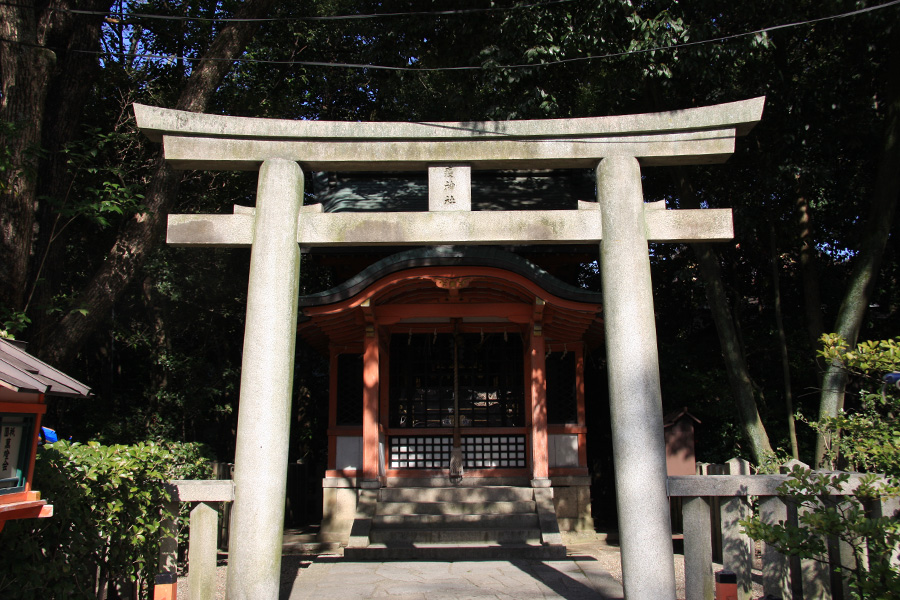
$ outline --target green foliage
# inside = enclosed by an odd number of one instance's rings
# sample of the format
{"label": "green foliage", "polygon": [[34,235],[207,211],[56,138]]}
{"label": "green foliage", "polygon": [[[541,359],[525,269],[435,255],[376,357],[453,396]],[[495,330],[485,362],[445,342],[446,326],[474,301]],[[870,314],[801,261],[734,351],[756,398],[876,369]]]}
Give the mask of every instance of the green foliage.
{"label": "green foliage", "polygon": [[900,478],[900,392],[896,387],[883,385],[882,378],[885,373],[900,371],[900,338],[864,341],[851,350],[846,341],[835,334],[827,334],[822,337],[823,349],[818,353],[826,361],[840,363],[857,386],[856,405],[853,410],[844,411],[836,417],[810,424],[818,431],[831,434],[830,439],[837,440],[827,451],[827,459],[833,464],[839,464],[850,470],[882,473]]}
{"label": "green foliage", "polygon": [[[833,565],[843,570],[858,599],[879,599],[900,596],[900,570],[890,564],[900,540],[900,520],[894,515],[873,516],[867,508],[873,503],[900,495],[900,423],[897,418],[900,401],[897,389],[882,384],[883,373],[900,370],[900,339],[863,341],[854,350],[837,334],[822,335],[823,348],[818,354],[828,362],[840,364],[858,388],[857,403],[853,409],[819,422],[810,423],[817,431],[829,433],[837,441],[828,451],[830,461],[856,471],[867,472],[853,496],[833,497],[829,496],[849,483],[850,475],[846,473],[817,473],[801,467],[794,467],[788,480],[779,489],[779,494],[798,508],[798,523],[765,524],[757,517],[744,523],[747,532],[753,539],[765,541],[783,553],[825,562],[829,560],[825,540],[829,537],[847,543],[853,551],[853,565]],[[876,473],[888,475],[886,479]]]}
{"label": "green foliage", "polygon": [[[774,222],[797,410],[811,415],[818,398],[798,391],[816,387],[813,344],[799,326],[807,317],[794,207],[801,197],[809,203],[818,267],[811,268],[823,283],[818,305],[827,324],[837,310],[878,159],[886,83],[896,79],[886,60],[897,7],[744,37],[729,37],[776,24],[799,22],[859,8],[846,0],[738,3],[654,1],[584,0],[550,4],[435,0],[427,8],[454,14],[404,15],[424,8],[411,0],[314,0],[276,5],[243,56],[261,62],[238,62],[209,102],[208,113],[261,117],[363,121],[412,121],[582,117],[682,109],[766,94],[766,114],[725,165],[684,167],[701,205],[735,210],[735,243],[719,245],[724,281],[760,412],[775,447],[786,437],[781,372],[774,346],[768,226]],[[142,206],[142,187],[149,183],[159,147],[135,131],[130,102],[173,108],[193,64],[175,57],[201,55],[225,22],[179,17],[232,17],[239,2],[140,0],[114,3],[126,18],[105,21],[101,43],[106,53],[91,73],[91,93],[74,134],[40,157],[39,234],[28,288],[35,293],[21,319],[0,315],[3,329],[39,349],[48,342],[57,315],[70,307],[115,243],[119,224]],[[78,438],[120,443],[153,438],[207,441],[227,460],[233,443],[242,339],[247,250],[160,248],[133,274],[133,282],[69,372],[93,386],[97,397],[90,406],[54,403],[48,416],[59,429]],[[699,459],[716,462],[748,453],[722,366],[721,353],[694,254],[679,244],[654,244],[651,251],[665,408],[688,407],[703,422],[697,433]],[[232,203],[254,204],[255,174],[187,172],[172,212],[227,213]],[[670,168],[642,170],[645,198],[684,208]],[[310,358],[310,374],[298,373],[294,410],[300,415],[322,407],[307,398],[323,397],[327,378]],[[892,245],[871,305],[897,307],[900,279]],[[894,335],[900,312],[887,308],[868,323],[868,336]],[[318,62],[422,67],[418,72],[314,66]],[[329,21],[305,17],[398,12],[394,17]],[[312,268],[322,255],[305,253],[301,285],[308,289]],[[305,448],[313,444],[304,420],[296,419],[293,434]],[[0,142],[0,185],[9,166],[8,149]],[[63,129],[50,116],[43,128],[48,137]],[[48,168],[53,160],[66,160],[65,178]],[[13,124],[0,123],[0,138],[15,134]],[[464,71],[425,70],[459,66],[476,68]],[[168,15],[174,19],[145,19],[142,14]],[[500,11],[465,13],[489,5]]]}
{"label": "green foliage", "polygon": [[760,461],[756,468],[756,474],[778,474],[782,472],[782,466],[792,459],[791,455],[786,451],[782,449],[777,449],[772,452],[765,455],[764,460]]}
{"label": "green foliage", "polygon": [[5,307],[0,307],[0,338],[9,339],[15,339],[21,332],[25,330],[30,323],[30,318],[22,311],[10,310]]}
{"label": "green foliage", "polygon": [[163,483],[172,479],[198,479],[210,477],[209,466],[200,446],[150,443],[104,446],[94,442],[83,444],[61,441],[39,449],[35,468],[34,485],[54,507],[54,517],[10,522],[2,532],[4,552],[0,553],[0,596],[22,598],[95,598],[95,587],[105,588],[108,583],[138,581],[143,598],[149,597],[151,580],[157,566],[163,503],[169,499]]}
{"label": "green foliage", "polygon": [[105,132],[96,127],[88,130],[85,136],[66,145],[62,152],[64,156],[73,181],[64,198],[48,198],[57,214],[63,219],[85,218],[103,228],[110,226],[109,216],[130,214],[142,210],[143,186],[133,179],[133,173],[128,172],[129,165],[121,163],[122,149],[132,141],[133,133],[120,131]]}
{"label": "green foliage", "polygon": [[900,495],[896,481],[887,483],[872,474],[863,477],[853,496],[831,496],[836,490],[845,489],[850,479],[849,473],[817,473],[796,465],[791,472],[790,477],[778,490],[783,498],[798,508],[798,523],[782,522],[775,524],[763,523],[758,516],[742,522],[746,532],[752,539],[765,541],[784,554],[828,563],[829,558],[826,540],[832,538],[848,544],[852,551],[852,564],[834,565],[849,580],[854,598],[876,600],[899,597],[900,593],[900,570],[891,563],[900,540],[900,521],[893,515],[873,517],[866,507],[867,504]]}

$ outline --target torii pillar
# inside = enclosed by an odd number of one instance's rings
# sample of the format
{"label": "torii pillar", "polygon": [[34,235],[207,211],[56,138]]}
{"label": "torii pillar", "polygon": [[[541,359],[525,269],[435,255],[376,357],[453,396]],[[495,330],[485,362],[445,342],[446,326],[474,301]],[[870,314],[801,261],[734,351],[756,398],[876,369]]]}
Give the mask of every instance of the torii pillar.
{"label": "torii pillar", "polygon": [[[675,600],[674,566],[668,505],[663,422],[648,242],[726,241],[734,236],[730,209],[666,210],[664,203],[644,203],[641,185],[641,167],[723,162],[733,153],[735,137],[746,134],[761,117],[764,98],[673,112],[583,119],[468,123],[348,123],[249,119],[190,113],[134,105],[139,127],[153,140],[163,141],[166,159],[178,169],[260,170],[257,208],[236,207],[233,215],[169,215],[167,242],[175,245],[251,246],[252,252],[240,401],[227,593],[229,600],[274,600],[278,596],[299,270],[299,247],[491,244],[515,245],[600,243],[612,429],[625,594],[631,600]],[[300,166],[311,171],[425,171],[468,182],[468,169],[597,168],[597,203],[580,201],[578,210],[473,212],[453,195],[444,199],[451,207],[431,206],[428,212],[388,213],[321,213],[321,207],[301,207],[303,176]]]}
{"label": "torii pillar", "polygon": [[640,167],[635,157],[605,157],[596,168],[597,195],[603,222],[603,238],[600,248],[600,262],[604,307],[604,321],[619,530],[623,573],[638,574],[624,579],[625,598],[674,598],[674,568],[669,504],[665,485],[667,474],[655,319]]}
{"label": "torii pillar", "polygon": [[303,196],[303,174],[297,162],[270,158],[260,168],[252,245],[243,351],[234,475],[235,499],[231,516],[227,586],[230,598],[278,598],[284,523],[286,481],[297,319],[300,255],[297,239],[297,219]]}

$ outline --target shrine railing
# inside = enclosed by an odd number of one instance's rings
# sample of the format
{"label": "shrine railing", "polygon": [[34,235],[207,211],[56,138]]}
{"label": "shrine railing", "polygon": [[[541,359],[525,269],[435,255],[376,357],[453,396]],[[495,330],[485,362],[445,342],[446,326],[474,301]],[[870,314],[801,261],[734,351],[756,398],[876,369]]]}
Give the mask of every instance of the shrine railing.
{"label": "shrine railing", "polygon": [[[753,569],[757,546],[743,531],[741,521],[750,518],[754,505],[762,522],[769,524],[798,523],[798,512],[796,507],[778,495],[778,489],[790,476],[786,474],[770,475],[749,475],[749,462],[734,458],[725,465],[701,465],[701,475],[668,477],[667,489],[670,499],[680,499],[684,540],[685,600],[707,600],[715,597],[713,565],[714,559],[737,576],[739,600],[752,598]],[[785,556],[764,542],[761,546],[761,580],[764,596],[779,599],[838,600],[851,598],[847,578],[826,562]],[[853,552],[848,543],[828,539],[829,561],[850,568],[854,563]],[[872,517],[892,515],[900,509],[900,502],[896,497],[868,504],[868,510]],[[841,502],[841,497],[852,496],[862,476],[854,473],[846,486],[832,496],[835,502]],[[897,565],[898,557],[896,548],[892,559]]]}

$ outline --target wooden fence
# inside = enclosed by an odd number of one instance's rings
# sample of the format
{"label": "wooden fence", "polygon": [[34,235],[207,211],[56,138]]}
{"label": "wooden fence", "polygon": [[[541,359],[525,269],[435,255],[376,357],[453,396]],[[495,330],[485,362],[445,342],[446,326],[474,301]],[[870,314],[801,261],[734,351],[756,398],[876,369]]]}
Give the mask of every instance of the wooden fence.
{"label": "wooden fence", "polygon": [[[738,576],[738,600],[750,600],[755,544],[742,531],[740,521],[751,517],[751,509],[754,505],[764,523],[797,522],[797,509],[778,496],[777,488],[788,479],[788,475],[749,475],[749,462],[734,458],[725,465],[707,465],[697,469],[703,473],[718,473],[689,476],[673,476],[668,478],[668,492],[671,499],[681,499],[684,543],[686,600],[712,600],[715,596],[712,564],[714,559]],[[764,593],[783,600],[850,600],[848,581],[826,563],[810,559],[789,558],[762,543],[762,582]],[[850,545],[829,539],[830,561],[852,567],[854,559]],[[868,507],[873,516],[892,515],[900,508],[897,498],[890,498]],[[841,502],[841,496],[853,495],[862,475],[850,473],[850,481],[842,490],[834,492],[834,502]],[[789,470],[797,462],[793,461],[784,467]],[[896,550],[892,560],[897,560]]]}

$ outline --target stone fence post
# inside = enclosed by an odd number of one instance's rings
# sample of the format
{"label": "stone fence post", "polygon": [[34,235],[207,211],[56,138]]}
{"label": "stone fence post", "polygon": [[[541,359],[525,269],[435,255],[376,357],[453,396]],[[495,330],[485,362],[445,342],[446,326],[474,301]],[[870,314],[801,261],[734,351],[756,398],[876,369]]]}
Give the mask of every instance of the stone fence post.
{"label": "stone fence post", "polygon": [[173,480],[166,485],[172,499],[167,506],[173,517],[162,521],[162,538],[160,548],[159,569],[164,578],[157,581],[171,582],[159,585],[171,586],[177,581],[178,521],[179,503],[184,502],[196,503],[190,514],[188,587],[190,600],[213,600],[215,593],[215,575],[217,552],[218,522],[218,511],[210,504],[223,502],[229,503],[234,501],[234,486],[231,480]]}

